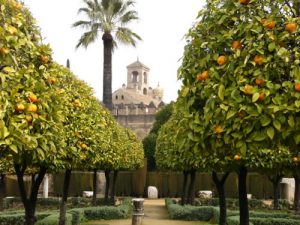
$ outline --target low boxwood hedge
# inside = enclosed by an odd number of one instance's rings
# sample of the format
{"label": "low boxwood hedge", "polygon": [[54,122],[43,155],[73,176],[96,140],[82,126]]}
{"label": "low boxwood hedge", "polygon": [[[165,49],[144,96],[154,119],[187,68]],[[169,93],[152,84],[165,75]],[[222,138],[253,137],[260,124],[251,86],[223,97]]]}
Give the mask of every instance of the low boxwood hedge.
{"label": "low boxwood hedge", "polygon": [[[101,206],[84,208],[80,208],[72,209],[68,210],[66,217],[67,221],[66,225],[78,225],[88,220],[97,220],[102,219],[106,220],[111,219],[125,219],[129,217],[132,211],[131,200],[130,198],[125,198],[120,205],[116,206]],[[8,211],[0,213],[0,225],[24,225],[24,211]],[[57,225],[59,218],[59,213],[56,209],[56,211],[38,212],[36,215],[37,219],[37,225]]]}
{"label": "low boxwood hedge", "polygon": [[[179,205],[175,200],[169,199],[165,200],[168,210],[170,219],[187,220],[193,220],[210,221],[214,223],[218,224],[219,220],[219,208],[215,206],[193,206],[188,205],[184,206]],[[286,212],[274,211],[264,212],[250,211],[250,224],[253,225],[300,225],[300,216],[296,215]],[[239,211],[235,210],[227,210],[227,225],[239,225]],[[253,200],[256,206],[259,206],[260,202],[256,204]],[[212,200],[213,205],[215,201]]]}

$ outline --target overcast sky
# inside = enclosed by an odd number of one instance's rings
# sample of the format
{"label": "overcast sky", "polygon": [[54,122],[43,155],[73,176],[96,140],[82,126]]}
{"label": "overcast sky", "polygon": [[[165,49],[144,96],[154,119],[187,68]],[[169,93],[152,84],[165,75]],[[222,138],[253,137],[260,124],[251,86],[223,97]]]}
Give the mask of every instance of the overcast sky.
{"label": "overcast sky", "polygon": [[[181,84],[177,80],[177,70],[180,65],[180,59],[182,56],[185,43],[184,36],[195,20],[198,12],[204,5],[205,0],[136,0],[135,10],[137,10],[140,18],[138,22],[131,25],[132,30],[139,34],[144,40],[138,43],[136,48],[119,45],[113,56],[113,91],[121,87],[126,81],[127,72],[126,66],[135,61],[139,56],[139,60],[150,68],[150,86],[156,87],[159,82],[164,89],[164,101],[169,102],[176,99],[177,95],[177,91]],[[53,50],[55,60],[59,63],[65,65],[67,58],[71,60],[71,68],[74,73],[91,85],[95,89],[97,97],[102,100],[102,74],[103,52],[101,36],[97,42],[89,46],[86,50],[82,48],[75,50],[75,47],[83,31],[79,28],[71,28],[72,24],[83,17],[77,14],[78,9],[84,6],[82,0],[23,0],[26,6],[30,8],[40,27],[44,38],[44,43],[50,43]]]}

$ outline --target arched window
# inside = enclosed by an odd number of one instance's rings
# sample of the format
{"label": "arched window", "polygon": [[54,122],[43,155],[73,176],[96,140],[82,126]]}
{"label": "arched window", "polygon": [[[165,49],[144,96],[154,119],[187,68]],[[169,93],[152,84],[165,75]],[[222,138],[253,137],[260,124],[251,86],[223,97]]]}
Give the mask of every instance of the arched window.
{"label": "arched window", "polygon": [[144,88],[143,90],[143,94],[146,95],[147,95],[147,88]]}
{"label": "arched window", "polygon": [[138,72],[137,71],[133,71],[132,74],[132,81],[133,83],[137,83],[138,81]]}
{"label": "arched window", "polygon": [[121,99],[124,100],[124,95],[123,96],[122,94]]}
{"label": "arched window", "polygon": [[144,72],[144,83],[147,83],[147,74],[148,73]]}
{"label": "arched window", "polygon": [[118,100],[118,95],[117,96],[116,94],[115,99]]}

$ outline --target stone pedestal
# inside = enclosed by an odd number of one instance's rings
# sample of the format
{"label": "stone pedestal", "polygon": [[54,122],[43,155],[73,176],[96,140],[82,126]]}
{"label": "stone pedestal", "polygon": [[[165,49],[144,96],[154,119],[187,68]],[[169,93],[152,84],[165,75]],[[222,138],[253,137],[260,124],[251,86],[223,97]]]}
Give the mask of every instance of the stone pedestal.
{"label": "stone pedestal", "polygon": [[49,188],[49,184],[48,175],[45,175],[43,182],[43,198],[48,198]]}
{"label": "stone pedestal", "polygon": [[136,199],[132,199],[133,205],[132,223],[132,225],[141,225],[142,223],[142,222],[144,215],[144,209],[143,207],[144,199],[140,198],[134,198]]}
{"label": "stone pedestal", "polygon": [[97,183],[98,181],[97,187],[98,187],[97,191],[97,195],[100,197],[104,197],[105,193],[105,189],[106,183],[105,176],[104,172],[98,172],[97,177]]}

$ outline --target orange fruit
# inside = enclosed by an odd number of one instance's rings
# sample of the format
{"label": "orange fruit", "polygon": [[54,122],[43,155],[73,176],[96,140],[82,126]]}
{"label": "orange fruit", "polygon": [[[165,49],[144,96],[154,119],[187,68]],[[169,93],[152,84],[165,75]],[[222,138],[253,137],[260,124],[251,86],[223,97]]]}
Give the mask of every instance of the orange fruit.
{"label": "orange fruit", "polygon": [[216,125],[218,126],[215,126],[215,133],[218,134],[222,133],[223,131],[222,127],[220,125]]}
{"label": "orange fruit", "polygon": [[32,93],[33,94],[30,94],[28,98],[30,102],[34,103],[38,101],[38,99],[36,95]]}
{"label": "orange fruit", "polygon": [[265,93],[261,92],[259,95],[258,101],[259,99],[259,101],[263,101],[264,100],[266,96],[265,97]]}
{"label": "orange fruit", "polygon": [[246,95],[252,95],[253,93],[253,88],[255,88],[251,85],[246,84],[243,91]]}
{"label": "orange fruit", "polygon": [[289,32],[290,33],[294,33],[297,29],[297,24],[293,22],[290,22],[285,25],[285,30]]}
{"label": "orange fruit", "polygon": [[41,62],[44,63],[48,63],[49,61],[49,56],[45,55],[41,55],[40,58]]}
{"label": "orange fruit", "polygon": [[240,160],[240,156],[237,154],[235,154],[233,158],[236,162],[237,161]]}
{"label": "orange fruit", "polygon": [[226,56],[222,55],[218,57],[217,61],[218,65],[222,66],[223,65],[227,62],[227,60]]}
{"label": "orange fruit", "polygon": [[241,49],[242,45],[241,46],[241,42],[236,40],[237,41],[233,41],[232,44],[232,48],[235,49]]}
{"label": "orange fruit", "polygon": [[209,75],[208,71],[205,71],[197,75],[197,80],[199,81],[203,81],[207,79]]}
{"label": "orange fruit", "polygon": [[298,162],[298,157],[293,157],[292,161],[294,162]]}
{"label": "orange fruit", "polygon": [[25,110],[25,105],[21,103],[16,105],[16,109],[19,113],[20,112]]}
{"label": "orange fruit", "polygon": [[256,55],[254,58],[255,65],[256,64],[261,65],[262,64],[264,60],[264,56],[260,55]]}
{"label": "orange fruit", "polygon": [[38,108],[37,105],[33,104],[29,104],[27,108],[27,111],[30,112],[37,112]]}
{"label": "orange fruit", "polygon": [[298,81],[296,84],[295,82],[294,89],[295,91],[300,92],[300,83]]}
{"label": "orange fruit", "polygon": [[26,117],[25,117],[28,123],[31,123],[33,121],[33,117],[30,115],[26,115]]}
{"label": "orange fruit", "polygon": [[276,22],[274,21],[269,20],[265,20],[263,23],[263,26],[266,27],[266,28],[271,30],[275,28],[276,24]]}
{"label": "orange fruit", "polygon": [[0,47],[0,54],[5,55],[9,53],[9,49],[7,48],[2,47],[1,49]]}
{"label": "orange fruit", "polygon": [[263,86],[264,82],[264,80],[259,78],[258,77],[255,81],[255,84],[258,86]]}
{"label": "orange fruit", "polygon": [[48,80],[48,83],[53,84],[55,84],[57,82],[56,78],[52,77],[50,77],[46,80]]}
{"label": "orange fruit", "polygon": [[251,0],[239,0],[240,4],[247,5],[250,1]]}
{"label": "orange fruit", "polygon": [[79,146],[81,146],[81,148],[86,149],[87,147],[87,145],[83,143]]}

